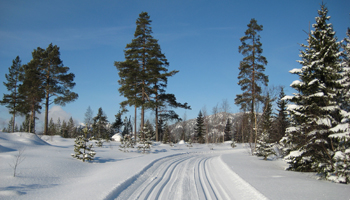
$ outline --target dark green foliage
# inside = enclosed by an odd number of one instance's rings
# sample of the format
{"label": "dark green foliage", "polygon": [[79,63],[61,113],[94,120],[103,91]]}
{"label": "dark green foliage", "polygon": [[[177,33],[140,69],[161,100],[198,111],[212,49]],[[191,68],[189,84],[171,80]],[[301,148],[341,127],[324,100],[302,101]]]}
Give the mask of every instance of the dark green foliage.
{"label": "dark green foliage", "polygon": [[267,86],[268,82],[268,76],[264,74],[265,69],[265,65],[267,65],[267,60],[262,54],[263,50],[258,33],[263,30],[263,26],[257,24],[257,21],[253,18],[248,25],[247,24],[248,28],[245,32],[245,36],[239,39],[243,43],[239,48],[239,52],[244,56],[243,61],[240,62],[238,79],[239,79],[238,85],[240,85],[243,92],[242,94],[237,94],[235,100],[235,104],[240,105],[241,109],[250,111],[250,122],[246,128],[250,131],[249,141],[250,143],[254,142],[255,144],[257,139],[258,133],[258,127],[256,113],[257,112],[256,107],[259,102],[263,102],[264,98],[261,94],[261,89],[260,85]]}
{"label": "dark green foliage", "polygon": [[129,120],[126,116],[123,123],[123,127],[124,126],[122,133],[122,135],[124,138],[126,134],[127,135],[131,134],[133,130],[131,122],[131,117],[130,115]]}
{"label": "dark green foliage", "polygon": [[57,132],[56,126],[55,123],[54,124],[52,117],[49,122],[48,129],[48,134],[51,135],[55,135]]}
{"label": "dark green foliage", "polygon": [[19,112],[21,106],[24,102],[24,98],[22,94],[20,92],[19,94],[20,81],[20,77],[23,70],[22,67],[20,59],[18,55],[13,61],[12,65],[9,69],[9,74],[5,74],[5,75],[7,82],[3,82],[10,94],[3,94],[3,98],[0,102],[1,105],[5,105],[9,110],[9,113],[13,115],[12,117],[12,121],[11,130],[7,130],[10,132],[14,132],[15,124],[15,118],[16,116]]}
{"label": "dark green foliage", "polygon": [[277,108],[278,114],[275,121],[275,126],[274,130],[275,130],[274,134],[272,136],[272,142],[277,142],[281,140],[283,136],[285,136],[286,129],[289,125],[289,122],[287,118],[287,105],[288,101],[283,99],[285,96],[284,90],[282,86],[280,92],[279,97],[277,103]]}
{"label": "dark green foliage", "polygon": [[242,107],[250,108],[251,113],[255,112],[254,106],[258,101],[262,102],[263,98],[261,95],[261,88],[258,83],[260,83],[267,86],[268,80],[268,76],[264,75],[265,67],[267,61],[265,57],[261,55],[263,51],[261,47],[260,37],[257,33],[263,30],[263,25],[258,25],[256,19],[251,19],[250,24],[247,24],[248,28],[245,33],[245,35],[239,40],[243,43],[239,48],[239,52],[244,56],[243,61],[240,62],[240,66],[239,68],[240,72],[238,77],[239,81],[238,83],[241,87],[241,90],[244,91],[243,94],[238,94],[234,102]]}
{"label": "dark green foliage", "polygon": [[28,131],[29,132],[35,133],[35,127],[36,113],[41,113],[40,111],[42,107],[41,103],[45,96],[44,87],[40,78],[41,69],[40,68],[40,60],[35,59],[33,52],[33,59],[27,64],[23,66],[24,73],[21,79],[23,83],[20,87],[19,91],[25,98],[26,103],[21,106],[21,112],[25,114],[31,113],[29,122]]}
{"label": "dark green foliage", "polygon": [[[41,80],[41,84],[44,88],[45,96],[45,117],[44,134],[48,134],[48,115],[49,105],[52,103],[58,104],[63,106],[67,103],[74,101],[78,98],[78,94],[71,91],[75,85],[74,80],[75,75],[72,73],[68,73],[69,67],[64,66],[60,57],[59,47],[51,43],[45,50],[39,47],[32,52],[33,60],[37,61],[40,70],[39,79]],[[54,98],[53,101],[50,99]]]}
{"label": "dark green foliage", "polygon": [[196,122],[196,126],[194,130],[195,130],[196,135],[196,139],[198,143],[203,143],[205,142],[204,137],[204,131],[205,133],[204,124],[204,119],[201,111],[200,111],[197,118]]}
{"label": "dark green foliage", "polygon": [[229,118],[228,118],[225,126],[224,133],[225,133],[224,140],[227,141],[231,140],[232,136],[232,134],[231,130],[232,124]]}
{"label": "dark green foliage", "polygon": [[167,123],[164,125],[163,131],[164,129],[164,134],[162,138],[163,143],[166,144],[168,143],[171,144],[170,135],[170,130]]}
{"label": "dark green foliage", "polygon": [[119,111],[117,115],[115,115],[115,119],[116,118],[114,123],[112,125],[112,129],[113,127],[116,131],[117,132],[121,132],[121,128],[123,124],[123,122],[121,118],[122,114],[120,111]]}
{"label": "dark green foliage", "polygon": [[[122,62],[115,62],[120,79],[118,81],[121,86],[118,90],[127,100],[120,103],[125,111],[125,106],[135,106],[135,119],[136,117],[136,109],[141,106],[141,127],[144,127],[144,115],[145,109],[154,109],[157,123],[159,119],[158,116],[159,113],[164,115],[163,121],[167,118],[174,119],[178,119],[178,117],[174,111],[163,110],[164,106],[189,108],[188,104],[181,104],[177,102],[175,96],[172,94],[166,94],[165,89],[167,86],[168,77],[175,75],[178,71],[172,71],[168,72],[168,68],[169,64],[165,56],[162,52],[157,40],[153,38],[150,17],[147,12],[141,12],[136,22],[136,30],[132,42],[126,45],[125,52],[124,50],[126,60]],[[156,126],[156,140],[159,141],[158,133],[158,129]]]}
{"label": "dark green foliage", "polygon": [[108,130],[107,126],[108,122],[107,117],[104,113],[101,107],[100,109],[99,107],[97,115],[93,118],[93,123],[92,127],[93,129],[93,133],[96,139],[104,139],[109,140],[110,138],[110,133]]}
{"label": "dark green foliage", "polygon": [[[272,100],[270,98],[269,94],[265,97],[264,101],[264,105],[261,124],[262,132],[264,132],[268,134],[269,135],[272,129]],[[268,140],[264,142],[270,142],[270,137],[267,137]]]}

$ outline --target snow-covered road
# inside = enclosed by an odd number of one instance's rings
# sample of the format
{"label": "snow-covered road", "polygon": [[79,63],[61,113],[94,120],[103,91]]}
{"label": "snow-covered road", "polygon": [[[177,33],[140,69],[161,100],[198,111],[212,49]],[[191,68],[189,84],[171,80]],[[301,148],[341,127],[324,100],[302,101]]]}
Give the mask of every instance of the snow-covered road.
{"label": "snow-covered road", "polygon": [[147,167],[147,168],[127,182],[133,182],[124,186],[122,185],[116,188],[106,199],[193,199],[268,199],[226,166],[219,156],[222,154],[214,153],[190,153],[166,157],[156,161]]}

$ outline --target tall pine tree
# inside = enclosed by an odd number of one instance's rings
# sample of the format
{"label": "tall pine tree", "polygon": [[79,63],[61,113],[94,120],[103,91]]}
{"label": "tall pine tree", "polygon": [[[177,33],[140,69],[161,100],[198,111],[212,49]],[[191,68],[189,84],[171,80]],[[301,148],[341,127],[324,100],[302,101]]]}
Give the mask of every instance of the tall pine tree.
{"label": "tall pine tree", "polygon": [[[165,56],[161,51],[160,45],[158,44],[158,40],[154,39],[152,35],[152,30],[150,26],[151,22],[150,17],[147,12],[141,12],[136,22],[136,30],[132,42],[126,45],[125,54],[125,61],[121,62],[115,62],[115,65],[119,71],[120,80],[118,81],[121,86],[118,91],[128,100],[121,102],[121,105],[124,109],[126,105],[135,107],[135,132],[136,130],[136,122],[137,108],[141,106],[141,123],[140,127],[144,127],[144,114],[146,109],[151,109],[155,110],[156,122],[158,121],[159,108],[164,106],[166,101],[170,102],[170,105],[174,107],[182,107],[186,108],[189,106],[180,104],[175,101],[174,95],[169,94],[165,94],[165,89],[167,86],[167,79],[179,72],[175,70],[168,72],[168,68],[169,64]],[[156,128],[156,139],[158,142],[158,134]]]}
{"label": "tall pine tree", "polygon": [[7,131],[10,132],[14,132],[15,124],[15,118],[19,111],[20,104],[23,103],[23,98],[24,98],[18,90],[19,90],[20,82],[20,77],[22,69],[21,61],[18,55],[13,61],[12,65],[9,69],[9,74],[5,74],[5,75],[7,82],[2,83],[6,86],[6,87],[10,94],[4,94],[3,98],[0,102],[1,105],[5,105],[9,109],[9,113],[13,115],[12,118],[12,126],[11,124],[12,129]]}
{"label": "tall pine tree", "polygon": [[44,87],[40,78],[41,71],[40,68],[40,60],[35,57],[34,52],[32,53],[33,59],[29,63],[23,66],[24,73],[20,80],[24,83],[19,87],[19,91],[25,98],[25,104],[22,104],[21,108],[21,112],[27,115],[30,112],[30,118],[28,128],[28,132],[35,133],[35,127],[36,113],[40,113],[42,107],[41,103],[45,96]]}
{"label": "tall pine tree", "polygon": [[260,84],[267,86],[268,82],[268,76],[264,74],[265,69],[265,65],[267,65],[267,60],[262,54],[263,51],[261,42],[260,41],[260,35],[257,33],[263,30],[263,26],[257,24],[257,21],[253,18],[248,25],[247,24],[248,28],[245,32],[245,36],[239,39],[243,43],[239,48],[239,52],[244,56],[243,61],[240,62],[239,68],[240,72],[238,78],[239,80],[238,85],[240,85],[243,93],[236,96],[235,103],[241,106],[242,109],[246,109],[250,110],[251,120],[250,130],[252,135],[255,127],[255,134],[252,138],[255,143],[257,138],[257,131],[256,104],[259,102],[263,102],[263,97],[261,94],[261,89]]}
{"label": "tall pine tree", "polygon": [[78,94],[71,91],[75,85],[74,80],[75,75],[72,73],[68,73],[69,67],[64,66],[62,61],[60,58],[59,46],[51,44],[45,50],[39,47],[33,52],[33,59],[40,61],[39,65],[40,71],[40,80],[42,81],[42,85],[46,88],[44,89],[45,93],[45,111],[44,130],[44,134],[48,134],[48,116],[49,106],[51,103],[58,104],[63,106],[67,103],[74,101],[78,98]]}
{"label": "tall pine tree", "polygon": [[200,111],[196,120],[196,127],[194,128],[196,135],[196,139],[198,143],[203,143],[205,142],[204,137],[204,121],[203,116],[201,111]]}

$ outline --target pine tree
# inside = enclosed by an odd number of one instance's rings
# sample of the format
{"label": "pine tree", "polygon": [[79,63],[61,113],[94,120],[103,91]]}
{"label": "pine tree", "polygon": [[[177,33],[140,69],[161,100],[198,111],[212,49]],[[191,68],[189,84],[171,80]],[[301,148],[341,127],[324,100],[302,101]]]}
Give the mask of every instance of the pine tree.
{"label": "pine tree", "polygon": [[[83,136],[79,136],[75,139],[74,150],[74,154],[71,154],[72,157],[84,161],[82,162],[88,161],[92,161],[94,156],[96,155],[95,151],[93,149],[93,144],[88,144],[88,142],[89,140],[82,135]],[[82,131],[87,132],[87,128],[86,128]]]}
{"label": "pine tree", "polygon": [[[69,67],[64,66],[62,61],[60,58],[59,46],[55,45],[53,47],[52,42],[45,50],[39,47],[33,52],[33,59],[36,59],[40,61],[39,65],[40,71],[40,79],[44,87],[45,95],[45,109],[44,132],[45,136],[48,132],[48,117],[49,105],[52,103],[58,104],[63,106],[67,103],[74,101],[78,98],[78,94],[71,91],[75,85],[73,81],[75,76],[72,72],[68,74]],[[50,99],[54,98],[53,101]]]}
{"label": "pine tree", "polygon": [[118,150],[125,152],[128,152],[127,148],[134,148],[133,144],[134,146],[134,144],[130,136],[131,135],[125,135],[121,141],[121,146],[120,144],[121,149]]}
{"label": "pine tree", "polygon": [[[22,123],[20,132],[29,132],[29,128],[30,130],[29,126],[31,125],[30,122],[31,118],[29,114],[26,114],[25,119]],[[34,127],[32,123],[31,131],[32,129],[33,131],[33,127]]]}
{"label": "pine tree", "polygon": [[120,111],[119,111],[117,115],[115,115],[115,119],[116,117],[114,124],[113,122],[112,126],[117,132],[121,132],[121,128],[123,124],[123,122],[121,118],[122,114]]}
{"label": "pine tree", "polygon": [[0,102],[1,105],[5,105],[9,110],[9,113],[12,114],[12,129],[7,131],[14,132],[15,124],[15,118],[18,113],[19,108],[21,103],[23,103],[24,99],[24,98],[19,91],[21,71],[23,71],[20,59],[18,55],[13,61],[12,65],[9,69],[9,74],[5,74],[5,75],[7,82],[3,82],[10,94],[4,94],[3,98]]}
{"label": "pine tree", "polygon": [[[131,117],[130,115],[129,120],[126,116],[123,122],[123,126],[124,126],[122,133],[123,137],[126,135],[127,135],[131,134],[133,130],[132,129]],[[135,140],[137,139],[135,138],[134,138]]]}
{"label": "pine tree", "polygon": [[253,154],[259,157],[264,157],[264,160],[268,160],[266,159],[271,155],[276,155],[276,154],[274,150],[274,144],[268,142],[269,140],[269,134],[267,131],[263,131],[261,135],[259,137],[257,143],[256,150]]}
{"label": "pine tree", "polygon": [[149,133],[148,132],[149,136],[150,141],[151,140],[155,140],[155,132],[153,127],[150,121],[147,119],[145,125],[146,128]]}
{"label": "pine tree", "polygon": [[225,135],[225,141],[227,141],[231,140],[232,136],[231,130],[232,124],[229,118],[228,118],[226,123],[224,131]]}
{"label": "pine tree", "polygon": [[104,113],[101,107],[99,107],[97,115],[93,118],[93,122],[94,121],[92,126],[95,138],[98,139],[104,139],[109,140],[110,138],[110,134],[108,131],[107,126],[108,122],[107,117]]}
{"label": "pine tree", "polygon": [[55,135],[56,133],[57,132],[55,122],[54,124],[52,117],[49,122],[48,133],[50,135]]}
{"label": "pine tree", "polygon": [[71,139],[72,138],[76,137],[76,127],[74,121],[72,117],[71,116],[67,124],[67,129],[68,135]]}
{"label": "pine tree", "polygon": [[300,69],[294,69],[289,72],[299,75],[299,80],[294,81],[291,86],[298,91],[292,96],[282,98],[290,101],[295,104],[289,104],[287,108],[292,120],[290,127],[288,127],[286,141],[292,144],[291,150],[296,150],[291,152],[288,157],[290,166],[289,170],[306,171],[315,171],[326,176],[335,169],[333,158],[335,152],[333,150],[335,143],[329,136],[333,133],[332,128],[339,124],[341,108],[337,102],[337,96],[340,86],[339,82],[340,62],[340,45],[335,36],[332,25],[326,22],[331,18],[327,16],[328,10],[325,5],[321,5],[321,10],[318,11],[318,17],[316,17],[316,22],[313,26],[314,30],[309,35],[308,40],[308,45],[300,45],[304,48],[300,56],[302,60],[298,61],[303,67]]}
{"label": "pine tree", "polygon": [[14,129],[14,127],[12,126],[14,126],[13,122],[14,120],[12,116],[8,124],[7,131],[7,132],[12,133],[13,133]]}
{"label": "pine tree", "polygon": [[[136,132],[136,112],[138,107],[141,107],[141,127],[144,127],[144,114],[146,109],[153,109],[155,113],[156,122],[158,122],[158,115],[161,108],[165,106],[189,108],[186,104],[177,103],[174,94],[166,94],[165,90],[168,78],[179,72],[175,70],[168,72],[168,68],[169,64],[165,56],[162,52],[157,40],[153,38],[150,17],[147,12],[141,12],[136,22],[136,28],[134,38],[131,43],[127,44],[124,52],[126,61],[120,62],[115,62],[115,66],[117,67],[120,80],[118,81],[121,86],[118,91],[128,100],[121,102],[121,105],[125,110],[125,106],[135,106],[135,134]],[[158,130],[156,127],[156,139],[158,142]]]}
{"label": "pine tree", "polygon": [[261,42],[260,41],[260,35],[257,33],[263,30],[263,26],[257,24],[257,21],[253,18],[248,25],[248,29],[245,31],[245,35],[239,40],[243,43],[239,48],[239,52],[244,56],[243,61],[240,62],[239,68],[240,72],[238,78],[239,80],[238,85],[240,85],[243,93],[236,96],[235,103],[241,106],[241,109],[249,109],[250,111],[251,124],[249,128],[252,135],[255,127],[255,135],[256,136],[252,137],[256,144],[257,135],[257,131],[256,104],[263,101],[263,97],[261,94],[261,89],[260,84],[267,86],[268,82],[268,76],[264,74],[265,69],[265,65],[267,65],[267,61],[265,57],[261,55],[263,51]]}
{"label": "pine tree", "polygon": [[93,112],[90,106],[87,108],[87,110],[85,114],[84,122],[86,125],[88,129],[90,129],[92,125],[93,121]]}
{"label": "pine tree", "polygon": [[139,146],[137,148],[143,153],[150,152],[152,143],[151,138],[152,137],[151,132],[148,128],[149,127],[144,126],[142,130],[142,134],[139,135]]}
{"label": "pine tree", "polygon": [[164,144],[171,143],[170,140],[170,130],[168,125],[167,122],[164,126],[163,131],[164,131],[164,135],[162,139],[162,140]]}
{"label": "pine tree", "polygon": [[202,112],[200,111],[196,120],[196,126],[194,130],[195,130],[196,135],[196,139],[198,143],[203,143],[205,142],[204,138],[203,134],[204,136],[204,120],[202,116]]}
{"label": "pine tree", "polygon": [[264,133],[268,135],[269,136],[265,139],[269,139],[268,140],[264,142],[270,142],[270,134],[272,126],[272,101],[269,95],[270,94],[267,94],[264,101],[264,106],[263,111],[261,124],[262,130],[262,132],[266,132]]}
{"label": "pine tree", "polygon": [[60,132],[62,137],[67,138],[68,138],[68,133],[67,124],[65,120],[63,120],[62,123]]}
{"label": "pine tree", "polygon": [[36,113],[40,114],[41,108],[41,103],[45,96],[44,91],[44,87],[40,78],[41,69],[40,68],[40,60],[33,51],[32,53],[33,59],[27,64],[23,66],[24,74],[21,78],[23,84],[19,87],[19,91],[25,98],[26,103],[21,105],[21,113],[26,114],[31,113],[29,123],[28,129],[29,127],[28,132],[35,133],[35,127]]}
{"label": "pine tree", "polygon": [[333,133],[329,137],[335,140],[338,144],[335,149],[335,154],[333,158],[333,162],[335,163],[335,173],[336,177],[328,177],[333,181],[344,183],[350,183],[350,90],[349,92],[350,86],[350,28],[348,28],[347,33],[347,38],[344,38],[343,42],[341,46],[343,50],[342,60],[341,83],[342,87],[340,92],[339,103],[342,109],[344,109],[340,112],[341,118],[341,122],[336,127],[332,128]]}
{"label": "pine tree", "polygon": [[283,99],[285,96],[284,89],[285,88],[281,87],[278,101],[277,102],[277,107],[278,115],[275,122],[276,126],[276,134],[273,138],[274,141],[280,141],[285,134],[287,128],[289,124],[287,117],[287,105],[288,101]]}

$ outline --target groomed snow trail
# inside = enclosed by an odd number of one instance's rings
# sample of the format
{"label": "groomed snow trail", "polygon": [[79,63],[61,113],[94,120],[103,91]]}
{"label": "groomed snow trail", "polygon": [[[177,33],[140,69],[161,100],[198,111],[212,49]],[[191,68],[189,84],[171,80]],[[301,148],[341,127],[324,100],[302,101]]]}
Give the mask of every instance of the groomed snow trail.
{"label": "groomed snow trail", "polygon": [[268,199],[231,170],[220,158],[221,154],[213,153],[190,153],[174,156],[166,157],[157,161],[144,169],[141,173],[126,181],[127,184],[121,184],[120,188],[115,188],[106,199],[170,199],[187,199]]}

